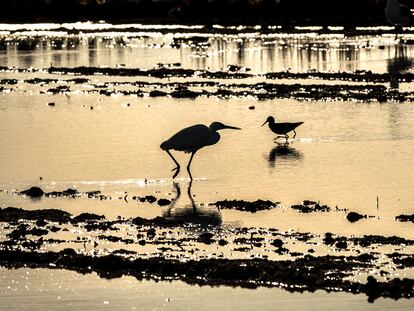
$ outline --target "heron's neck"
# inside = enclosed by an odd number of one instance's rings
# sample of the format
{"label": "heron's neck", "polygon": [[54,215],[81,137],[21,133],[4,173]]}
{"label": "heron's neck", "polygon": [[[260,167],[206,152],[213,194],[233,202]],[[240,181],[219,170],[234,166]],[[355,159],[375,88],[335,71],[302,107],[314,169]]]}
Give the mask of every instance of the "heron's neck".
{"label": "heron's neck", "polygon": [[210,145],[216,144],[220,139],[220,135],[217,131],[213,130],[211,131],[210,132]]}

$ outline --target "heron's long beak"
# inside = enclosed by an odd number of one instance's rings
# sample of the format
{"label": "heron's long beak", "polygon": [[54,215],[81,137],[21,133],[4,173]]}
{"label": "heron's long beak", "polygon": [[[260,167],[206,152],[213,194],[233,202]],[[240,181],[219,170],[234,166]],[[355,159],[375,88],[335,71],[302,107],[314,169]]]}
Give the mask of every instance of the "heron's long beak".
{"label": "heron's long beak", "polygon": [[223,129],[230,129],[241,130],[241,128],[232,126],[224,125]]}
{"label": "heron's long beak", "polygon": [[268,121],[267,120],[261,125],[264,126]]}

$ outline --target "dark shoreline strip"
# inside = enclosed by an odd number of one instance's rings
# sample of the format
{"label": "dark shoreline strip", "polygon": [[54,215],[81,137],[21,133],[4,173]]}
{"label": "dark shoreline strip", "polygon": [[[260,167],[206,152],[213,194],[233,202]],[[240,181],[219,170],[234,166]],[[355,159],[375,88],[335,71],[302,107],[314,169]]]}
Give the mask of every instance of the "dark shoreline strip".
{"label": "dark shoreline strip", "polygon": [[[392,81],[404,82],[408,83],[414,81],[414,73],[374,73],[371,71],[360,70],[353,72],[325,72],[313,70],[311,71],[300,73],[286,71],[278,72],[271,72],[263,74],[253,74],[241,72],[218,71],[198,70],[179,68],[170,68],[162,67],[150,69],[132,68],[112,68],[90,67],[83,66],[75,67],[30,68],[30,69],[0,66],[0,71],[7,72],[7,71],[16,72],[47,72],[51,74],[95,75],[120,76],[133,77],[135,76],[161,78],[182,77],[197,77],[209,79],[242,79],[256,77],[263,77],[274,80],[281,79],[288,79],[292,80],[305,79],[314,79],[332,81],[336,80],[343,81],[379,83],[388,83]],[[75,78],[70,82],[78,83]]]}
{"label": "dark shoreline strip", "polygon": [[110,279],[128,275],[133,276],[140,280],[145,279],[180,280],[190,284],[217,286],[217,285],[238,286],[247,288],[268,287],[280,287],[292,292],[313,292],[319,289],[329,292],[334,291],[343,291],[355,294],[363,293],[368,296],[368,301],[372,302],[381,297],[397,299],[402,298],[412,298],[414,294],[414,279],[394,279],[388,282],[378,282],[374,277],[369,277],[366,284],[356,283],[344,279],[354,268],[371,266],[369,259],[361,256],[357,257],[331,256],[317,257],[310,256],[292,261],[272,261],[260,259],[245,260],[211,259],[184,262],[176,260],[167,260],[163,258],[139,259],[132,260],[119,256],[111,255],[96,257],[78,254],[73,249],[66,249],[59,252],[49,252],[43,253],[14,250],[0,250],[0,265],[9,269],[25,267],[34,268],[51,268],[72,270],[83,274],[95,272],[102,278]]}

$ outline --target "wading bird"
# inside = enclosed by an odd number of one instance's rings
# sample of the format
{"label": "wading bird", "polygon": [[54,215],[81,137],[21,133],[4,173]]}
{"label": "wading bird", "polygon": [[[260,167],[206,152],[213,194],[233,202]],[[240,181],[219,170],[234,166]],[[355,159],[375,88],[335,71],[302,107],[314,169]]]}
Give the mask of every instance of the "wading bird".
{"label": "wading bird", "polygon": [[305,122],[282,123],[276,123],[274,118],[273,116],[269,116],[265,122],[261,125],[264,126],[267,122],[271,131],[275,133],[276,134],[280,134],[284,136],[278,136],[274,139],[276,140],[280,137],[284,137],[287,141],[289,137],[287,133],[291,132],[292,130],[294,133],[293,139],[296,135],[295,128],[299,126]]}
{"label": "wading bird", "polygon": [[191,180],[193,179],[190,170],[190,166],[195,153],[200,149],[207,146],[216,144],[220,139],[220,134],[216,131],[224,129],[233,129],[240,130],[240,128],[226,125],[220,122],[214,122],[208,127],[205,125],[199,124],[182,129],[160,145],[161,149],[167,152],[177,166],[172,171],[176,171],[173,176],[173,180],[177,176],[180,171],[180,166],[179,164],[170,152],[170,150],[184,151],[186,153],[191,153],[191,157],[187,166],[187,170]]}
{"label": "wading bird", "polygon": [[413,18],[413,13],[412,9],[407,6],[400,3],[400,0],[387,0],[386,6],[385,9],[385,16],[388,22],[396,27],[396,32],[397,30],[396,37],[399,30],[400,31],[401,30],[401,26],[410,24],[412,22]]}

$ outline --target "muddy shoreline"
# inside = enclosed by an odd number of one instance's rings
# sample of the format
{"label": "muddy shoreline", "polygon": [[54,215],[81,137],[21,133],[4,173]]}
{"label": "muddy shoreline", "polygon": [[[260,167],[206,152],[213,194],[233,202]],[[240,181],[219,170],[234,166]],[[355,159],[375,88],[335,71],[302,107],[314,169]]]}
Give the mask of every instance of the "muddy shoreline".
{"label": "muddy shoreline", "polygon": [[[4,79],[0,80],[1,87],[0,92],[12,92],[18,90],[15,86],[21,83],[26,83],[41,88],[50,84],[50,88],[38,90],[40,94],[64,94],[68,95],[74,92],[86,94],[99,94],[105,96],[119,95],[143,97],[165,97],[194,99],[198,97],[215,97],[223,99],[234,97],[241,98],[251,97],[260,100],[266,100],[292,98],[302,101],[314,101],[319,100],[334,101],[339,100],[364,102],[377,101],[382,103],[387,101],[408,102],[414,101],[414,92],[390,88],[380,83],[407,83],[413,80],[414,74],[410,73],[390,74],[378,74],[367,71],[330,73],[313,71],[306,73],[281,72],[258,75],[242,72],[220,71],[216,72],[177,68],[168,68],[164,67],[151,69],[130,68],[66,67],[39,69],[22,69],[10,67],[0,67],[0,71],[7,72],[46,72],[62,76],[78,75],[87,77],[97,75],[101,75],[120,77],[146,77],[169,80],[165,82],[131,81],[120,81],[93,83],[88,78],[80,77],[68,79],[47,79],[35,78],[22,80],[14,79]],[[334,84],[310,84],[294,83],[298,78],[314,80],[364,82],[368,84],[346,84],[342,83]],[[230,83],[211,81],[217,79],[225,80],[229,79],[244,80],[254,77],[266,80],[262,82],[246,83],[247,82]],[[179,82],[170,80],[171,78],[197,78],[209,80]],[[267,80],[286,79],[293,83],[272,83]],[[74,89],[77,85],[89,87],[81,90]]]}
{"label": "muddy shoreline", "polygon": [[[394,80],[402,83],[406,82],[408,83],[414,81],[414,73],[375,73],[371,71],[359,70],[352,72],[343,71],[339,72],[329,72],[313,70],[299,73],[290,71],[272,72],[257,75],[246,72],[246,68],[241,67],[237,70],[231,70],[230,66],[222,71],[199,70],[180,68],[170,68],[169,64],[162,64],[157,68],[148,69],[138,68],[106,68],[89,66],[65,67],[29,68],[31,69],[2,66],[0,66],[0,72],[9,72],[32,73],[36,72],[60,75],[77,75],[92,76],[96,75],[130,77],[148,77],[164,79],[175,78],[186,78],[195,77],[212,80],[217,79],[245,79],[255,77],[260,77],[272,80],[286,79],[287,80],[304,80],[308,79],[334,81],[378,83],[388,83]],[[61,79],[38,79],[27,79],[23,82],[34,84],[45,83],[51,83],[61,81]],[[66,80],[67,83],[84,83],[89,81],[85,78],[74,78]],[[208,81],[204,81],[196,82],[192,81],[185,83],[194,84],[204,84],[213,86],[218,82]],[[1,84],[16,84],[19,80],[11,79],[4,79]],[[149,83],[142,81],[138,81],[135,83]],[[124,83],[122,82],[113,82],[116,83]]]}
{"label": "muddy shoreline", "polygon": [[109,279],[122,277],[124,275],[134,276],[138,279],[169,280],[180,280],[192,285],[205,285],[214,286],[223,285],[236,287],[255,288],[260,286],[271,287],[279,287],[292,292],[313,292],[317,290],[324,290],[328,292],[341,291],[357,294],[366,294],[369,302],[373,302],[380,297],[396,299],[414,297],[414,279],[402,279],[396,278],[386,282],[380,282],[370,275],[365,284],[342,280],[349,270],[361,267],[367,267],[367,257],[352,257],[334,256],[318,257],[308,256],[303,259],[292,261],[246,260],[228,260],[224,259],[181,262],[181,261],[158,258],[144,260],[138,259],[132,261],[118,256],[112,255],[100,257],[81,255],[69,249],[58,252],[50,252],[44,253],[0,250],[0,265],[9,268],[19,268],[23,267],[38,268],[66,269],[78,272],[82,274],[96,272],[100,277]]}
{"label": "muddy shoreline", "polygon": [[[389,272],[384,258],[399,269],[414,267],[414,257],[409,253],[394,252],[388,254],[382,259],[376,249],[383,246],[410,247],[414,245],[414,241],[396,237],[375,236],[351,237],[338,236],[328,232],[321,237],[310,233],[282,232],[274,228],[227,228],[212,226],[200,226],[162,217],[151,219],[140,218],[108,220],[102,215],[85,213],[75,216],[57,209],[31,211],[9,207],[0,210],[0,221],[6,234],[0,243],[0,265],[11,269],[21,267],[63,269],[73,270],[83,274],[95,272],[102,278],[116,278],[125,275],[134,276],[138,279],[169,280],[181,280],[189,284],[216,286],[221,285],[254,288],[261,286],[283,288],[292,292],[339,291],[366,295],[371,303],[380,297],[396,299],[414,297],[414,279],[395,277]],[[381,272],[377,275],[368,277],[365,282],[352,279],[356,271],[370,271],[376,269]],[[320,242],[338,254],[328,255],[316,255],[314,249]],[[56,234],[81,231],[88,232],[88,237],[76,235],[71,239],[58,239]],[[297,243],[303,243],[308,249],[308,253],[301,253],[290,248]],[[236,254],[250,254],[249,259],[232,258],[222,254],[230,251]],[[311,208],[324,206],[306,199],[302,207]],[[99,246],[108,243],[115,245],[111,251],[99,252]],[[275,203],[260,200],[258,204],[272,209]],[[226,201],[233,205],[240,203],[243,208],[249,205],[244,201]],[[203,249],[203,245],[214,248],[213,254]],[[155,252],[144,251],[148,246],[157,248]],[[333,212],[325,206],[320,212]],[[50,250],[61,244],[61,250]],[[195,252],[199,260],[191,259]],[[341,251],[347,251],[347,255],[341,255]],[[93,248],[87,252],[87,245]]]}

